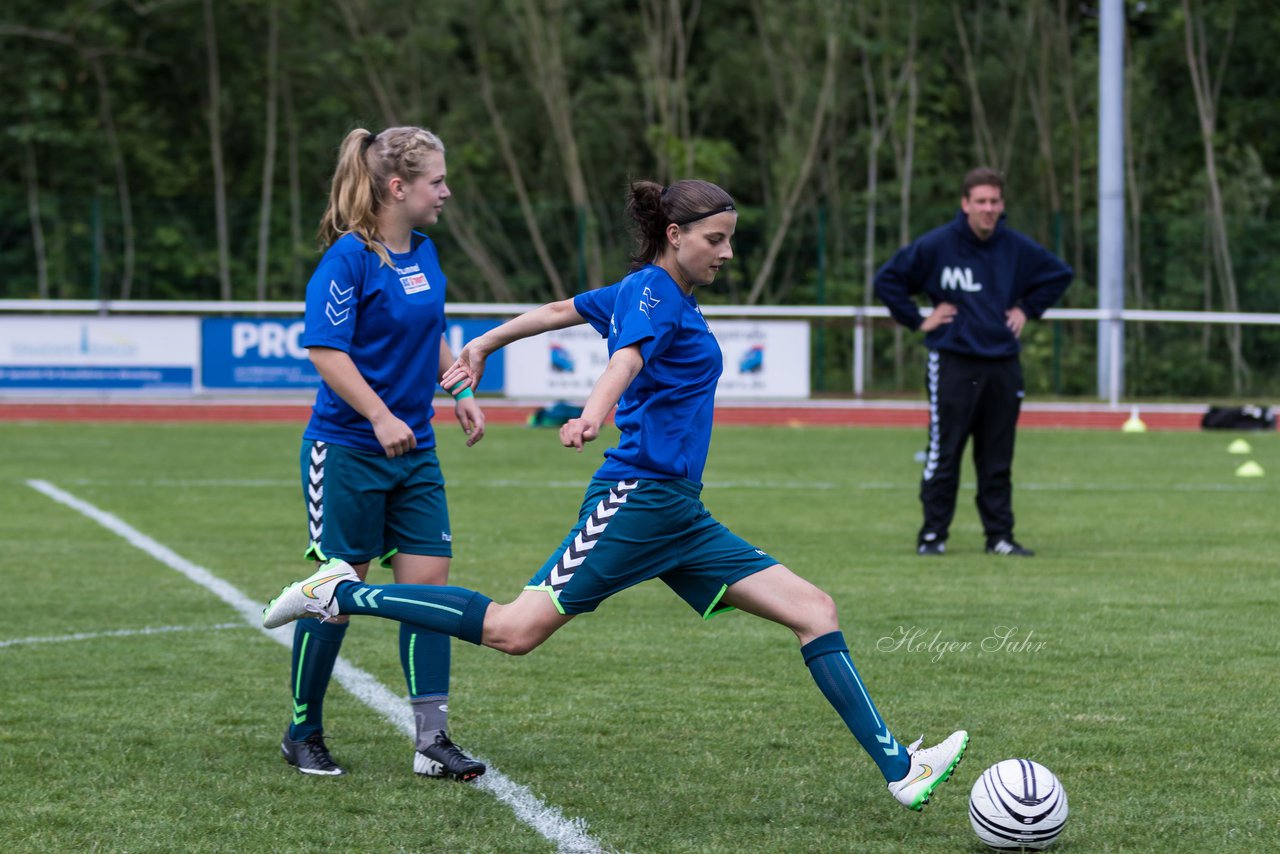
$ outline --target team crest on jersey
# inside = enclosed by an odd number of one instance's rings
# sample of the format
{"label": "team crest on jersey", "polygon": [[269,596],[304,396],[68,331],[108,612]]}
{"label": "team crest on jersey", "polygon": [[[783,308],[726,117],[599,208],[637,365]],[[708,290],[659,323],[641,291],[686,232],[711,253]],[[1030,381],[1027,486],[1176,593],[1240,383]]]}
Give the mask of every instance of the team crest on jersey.
{"label": "team crest on jersey", "polygon": [[403,268],[395,268],[397,274],[406,294],[412,294],[430,289],[430,284],[425,275],[420,271],[420,267],[415,263]]}
{"label": "team crest on jersey", "polygon": [[662,301],[653,296],[651,289],[646,287],[643,292],[639,307],[640,311],[648,317],[651,309],[657,306]]}

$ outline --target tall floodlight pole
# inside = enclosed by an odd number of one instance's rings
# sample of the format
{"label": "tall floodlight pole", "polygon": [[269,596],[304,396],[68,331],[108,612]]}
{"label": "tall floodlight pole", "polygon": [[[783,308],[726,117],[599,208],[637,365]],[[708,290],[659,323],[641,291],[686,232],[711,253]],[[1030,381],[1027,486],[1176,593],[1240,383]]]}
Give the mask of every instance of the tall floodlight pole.
{"label": "tall floodlight pole", "polygon": [[1118,404],[1124,385],[1124,325],[1118,313],[1124,309],[1125,235],[1124,156],[1124,98],[1125,0],[1102,0],[1100,12],[1098,198],[1098,261],[1097,276],[1099,309],[1110,314],[1098,323],[1098,397],[1108,399],[1113,406]]}

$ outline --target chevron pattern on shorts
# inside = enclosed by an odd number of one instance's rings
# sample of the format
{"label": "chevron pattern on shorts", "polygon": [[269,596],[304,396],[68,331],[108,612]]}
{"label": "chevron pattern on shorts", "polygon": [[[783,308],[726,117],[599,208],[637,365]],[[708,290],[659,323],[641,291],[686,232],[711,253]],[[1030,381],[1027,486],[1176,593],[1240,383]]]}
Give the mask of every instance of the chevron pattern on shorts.
{"label": "chevron pattern on shorts", "polygon": [[306,488],[309,532],[311,542],[320,543],[323,525],[324,464],[327,453],[327,442],[315,441],[311,447]]}
{"label": "chevron pattern on shorts", "polygon": [[548,581],[556,596],[570,582],[574,574],[603,534],[610,520],[627,499],[628,494],[638,486],[638,480],[618,481],[610,490],[608,497],[601,500],[586,521],[581,529],[563,553],[549,575]]}

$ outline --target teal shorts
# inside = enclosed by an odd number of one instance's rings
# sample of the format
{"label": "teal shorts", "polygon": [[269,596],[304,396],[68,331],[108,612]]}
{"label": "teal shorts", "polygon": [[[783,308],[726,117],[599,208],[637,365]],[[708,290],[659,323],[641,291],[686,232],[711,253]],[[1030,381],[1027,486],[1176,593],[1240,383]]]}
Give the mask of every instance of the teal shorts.
{"label": "teal shorts", "polygon": [[445,494],[445,483],[434,448],[418,449],[395,458],[314,440],[303,440],[300,459],[303,491],[306,503],[309,544],[305,555],[318,561],[337,557],[354,565],[380,558],[386,567],[396,552],[417,555],[452,557],[451,530]]}
{"label": "teal shorts", "polygon": [[705,619],[732,608],[720,602],[729,585],[778,563],[776,559],[741,539],[712,517],[701,502],[699,485],[687,480],[619,480],[593,479],[587,488],[577,524],[525,588],[547,592],[562,615],[592,612],[605,598],[641,582],[658,577]]}

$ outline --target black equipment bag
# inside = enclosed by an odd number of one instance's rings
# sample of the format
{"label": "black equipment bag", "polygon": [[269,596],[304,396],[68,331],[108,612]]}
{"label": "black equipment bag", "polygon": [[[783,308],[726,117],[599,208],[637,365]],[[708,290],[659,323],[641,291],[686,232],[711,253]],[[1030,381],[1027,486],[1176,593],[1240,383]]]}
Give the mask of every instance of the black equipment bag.
{"label": "black equipment bag", "polygon": [[1276,430],[1277,417],[1272,407],[1249,406],[1227,407],[1211,406],[1203,416],[1201,425],[1203,429],[1258,430]]}

